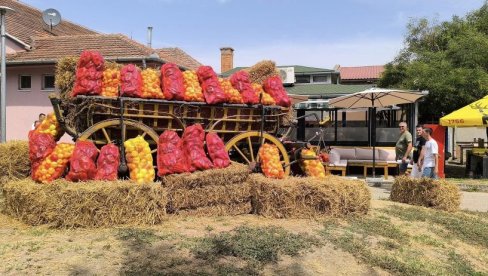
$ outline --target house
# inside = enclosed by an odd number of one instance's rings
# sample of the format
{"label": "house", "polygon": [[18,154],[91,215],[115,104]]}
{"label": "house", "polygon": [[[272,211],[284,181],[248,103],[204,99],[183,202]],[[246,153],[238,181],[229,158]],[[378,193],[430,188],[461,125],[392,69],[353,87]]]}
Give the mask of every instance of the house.
{"label": "house", "polygon": [[[368,126],[372,119],[370,109],[342,110],[329,108],[328,99],[359,92],[375,86],[383,71],[383,66],[345,67],[337,66],[333,69],[320,68],[297,65],[277,66],[280,71],[286,91],[292,99],[294,109],[297,117],[315,114],[320,122],[328,117],[333,122],[333,127],[327,128],[324,137],[328,145],[360,145],[364,146],[371,145],[372,137]],[[399,121],[407,120],[411,126],[414,121],[413,105],[404,105],[400,107],[386,108],[378,111],[376,115],[377,127],[377,144],[390,146],[395,144],[398,132],[396,126]],[[298,140],[307,141],[312,138],[321,130],[317,121],[312,116],[298,120],[298,128],[291,133]],[[234,49],[224,46],[221,50],[221,77],[228,77],[233,73],[248,67],[233,67],[233,59]]]}
{"label": "house", "polygon": [[381,76],[384,70],[384,65],[368,66],[344,67],[337,65],[334,68],[334,69],[340,72],[340,83],[343,84],[365,85],[366,84],[376,84]]}
{"label": "house", "polygon": [[7,89],[6,94],[6,132],[7,140],[19,139],[23,140],[27,139],[27,134],[39,113],[48,113],[53,111],[47,94],[56,91],[54,75],[56,62],[61,58],[67,56],[79,56],[83,50],[95,50],[100,52],[106,60],[115,61],[121,63],[134,63],[146,66],[159,66],[166,62],[174,62],[183,68],[193,68],[200,63],[179,48],[160,49],[156,50],[135,41],[122,34],[102,34],[66,20],[62,20],[60,24],[51,29],[42,21],[42,12],[35,8],[14,0],[0,0],[0,5],[12,8],[15,12],[8,13],[6,17],[7,49],[6,63],[7,67],[6,78]]}

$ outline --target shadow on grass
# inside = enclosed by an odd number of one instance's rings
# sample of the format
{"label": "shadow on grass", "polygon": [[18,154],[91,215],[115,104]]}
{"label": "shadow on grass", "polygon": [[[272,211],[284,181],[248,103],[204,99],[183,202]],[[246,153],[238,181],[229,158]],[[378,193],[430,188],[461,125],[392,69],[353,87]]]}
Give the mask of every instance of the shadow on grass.
{"label": "shadow on grass", "polygon": [[[319,243],[317,239],[303,235],[292,234],[281,228],[272,227],[256,228],[241,226],[231,231],[214,234],[210,233],[205,238],[190,238],[171,236],[162,236],[152,231],[132,228],[120,229],[117,237],[127,246],[126,257],[121,268],[120,274],[125,275],[258,275],[265,265],[278,263],[280,254],[295,256]],[[297,263],[278,270],[298,275],[304,271]]]}

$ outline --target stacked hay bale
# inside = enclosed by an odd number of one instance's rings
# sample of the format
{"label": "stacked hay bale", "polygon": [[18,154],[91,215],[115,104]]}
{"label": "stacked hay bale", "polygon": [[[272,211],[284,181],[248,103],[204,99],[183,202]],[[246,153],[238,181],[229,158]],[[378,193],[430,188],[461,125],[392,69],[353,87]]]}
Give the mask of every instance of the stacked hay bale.
{"label": "stacked hay bale", "polygon": [[257,63],[248,69],[250,77],[250,79],[252,83],[263,84],[263,81],[269,77],[278,75],[279,77],[280,75],[278,70],[277,70],[275,62],[268,60],[264,60],[262,61]]}
{"label": "stacked hay bale", "polygon": [[59,91],[61,99],[66,99],[70,97],[71,92],[73,89],[74,83],[76,79],[76,70],[77,64],[79,57],[71,56],[67,56],[59,59],[56,65],[55,74],[55,84]]}
{"label": "stacked hay bale", "polygon": [[390,197],[392,201],[433,208],[452,212],[459,211],[461,195],[459,187],[456,185],[443,180],[437,180],[429,178],[424,178],[416,179],[404,176],[402,177],[397,177],[392,187]]}
{"label": "stacked hay bale", "polygon": [[94,181],[78,183],[69,182],[64,180],[58,180],[48,185],[41,185],[29,179],[7,182],[3,188],[5,203],[5,212],[10,215],[19,219],[30,225],[48,224],[52,227],[102,227],[123,224],[140,224],[151,225],[159,223],[163,220],[166,214],[166,191],[158,184],[154,183],[150,184],[136,185],[132,182],[126,181]]}
{"label": "stacked hay bale", "polygon": [[30,167],[28,141],[11,141],[0,145],[0,190],[4,183],[13,180],[22,179],[28,177],[30,174],[31,165]]}
{"label": "stacked hay bale", "polygon": [[168,213],[183,215],[206,216],[249,214],[251,210],[251,185],[246,181],[249,175],[249,170],[247,166],[233,162],[229,167],[222,169],[214,169],[186,174],[169,175],[162,178],[162,184],[167,189],[168,197],[168,202],[167,209]]}
{"label": "stacked hay bale", "polygon": [[309,178],[289,177],[283,180],[278,180],[267,178],[259,174],[254,174],[249,177],[249,181],[252,185],[253,211],[256,214],[274,218],[312,218],[324,216],[342,216],[350,214],[366,214],[370,207],[371,195],[365,183],[357,180],[350,180],[335,176],[328,176],[324,179]]}

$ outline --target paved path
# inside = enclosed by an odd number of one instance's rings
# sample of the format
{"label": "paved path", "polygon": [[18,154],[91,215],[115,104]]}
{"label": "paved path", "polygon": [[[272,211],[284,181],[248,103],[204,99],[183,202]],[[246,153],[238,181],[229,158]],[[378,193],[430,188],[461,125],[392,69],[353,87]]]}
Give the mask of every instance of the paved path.
{"label": "paved path", "polygon": [[[460,208],[463,210],[476,211],[488,212],[488,193],[476,192],[462,192],[461,204]],[[386,189],[382,188],[374,187],[369,187],[372,194],[372,199],[388,199],[390,195],[390,191]]]}

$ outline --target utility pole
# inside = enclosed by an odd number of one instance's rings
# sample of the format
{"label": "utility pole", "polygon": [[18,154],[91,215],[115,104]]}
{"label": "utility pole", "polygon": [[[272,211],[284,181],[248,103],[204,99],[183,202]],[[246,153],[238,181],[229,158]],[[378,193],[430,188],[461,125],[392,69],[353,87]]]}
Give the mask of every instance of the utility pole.
{"label": "utility pole", "polygon": [[5,19],[7,12],[14,11],[13,9],[4,6],[0,6],[0,22],[1,26],[0,30],[1,40],[1,64],[0,69],[1,77],[0,82],[1,80],[0,89],[0,115],[1,119],[0,124],[1,125],[0,130],[1,131],[0,140],[1,144],[6,142],[6,42],[5,38],[6,36]]}

